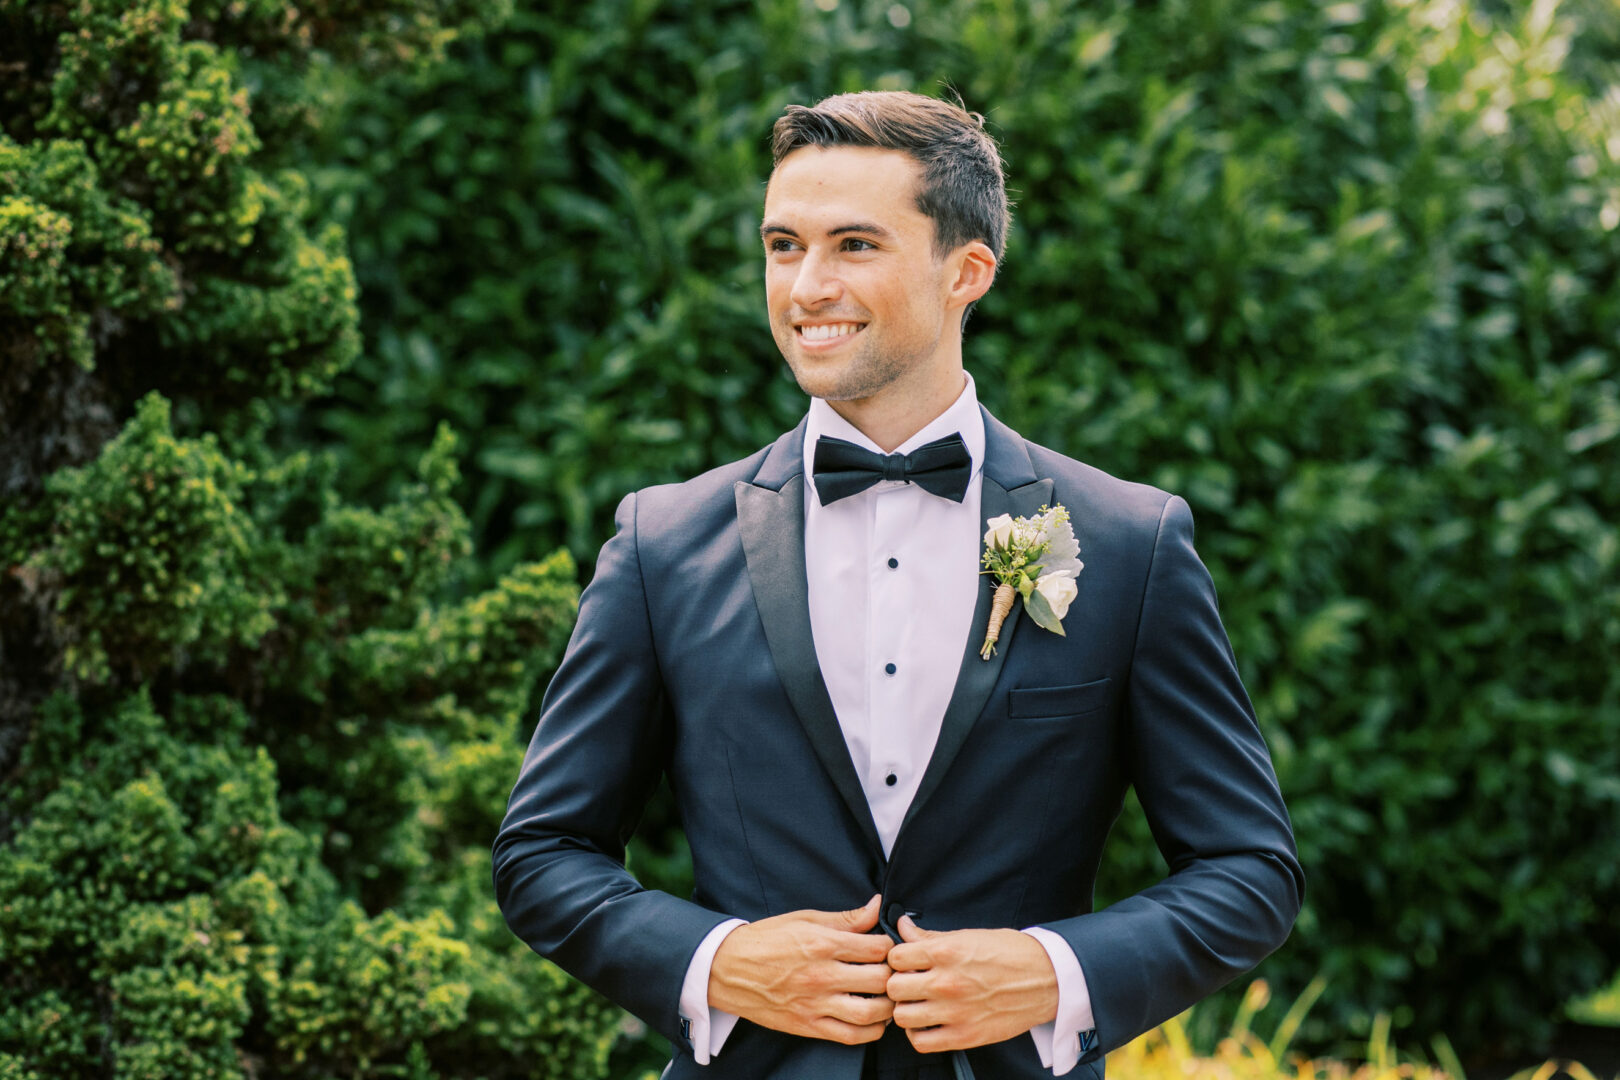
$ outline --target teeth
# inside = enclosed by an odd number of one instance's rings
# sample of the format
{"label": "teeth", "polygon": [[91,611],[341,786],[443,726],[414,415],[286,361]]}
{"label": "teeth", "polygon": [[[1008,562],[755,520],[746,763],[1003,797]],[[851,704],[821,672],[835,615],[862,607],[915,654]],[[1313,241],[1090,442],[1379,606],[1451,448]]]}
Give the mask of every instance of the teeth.
{"label": "teeth", "polygon": [[826,340],[852,334],[861,328],[858,324],[848,323],[802,326],[800,331],[804,339],[814,341]]}

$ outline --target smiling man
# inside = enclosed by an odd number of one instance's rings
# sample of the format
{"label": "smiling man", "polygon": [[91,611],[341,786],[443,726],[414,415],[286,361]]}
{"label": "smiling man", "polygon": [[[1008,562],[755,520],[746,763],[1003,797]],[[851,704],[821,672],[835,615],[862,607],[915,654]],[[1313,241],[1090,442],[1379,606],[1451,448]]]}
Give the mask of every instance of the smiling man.
{"label": "smiling man", "polygon": [[[1100,1078],[1103,1055],[1251,967],[1286,938],[1304,889],[1288,819],[1179,497],[1120,480],[1023,439],[981,408],[961,355],[966,316],[992,285],[1010,223],[1000,157],[980,118],[956,105],[908,93],[859,93],[788,109],[777,124],[761,229],[771,332],[811,405],[803,422],[755,455],[686,482],[627,495],[545,704],[495,846],[495,888],[511,928],[534,948],[673,1039],[672,1077],[935,1080],[1066,1075],[1079,1064]],[[994,653],[981,657],[995,583],[979,573],[988,521],[1065,506],[1085,560],[1057,634],[1012,609]],[[660,774],[669,776],[692,850],[695,887],[690,901],[642,888],[623,868],[624,846]],[[1133,784],[1171,872],[1161,883],[1099,912],[1091,893],[1107,834]]]}
{"label": "smiling man", "polygon": [[[961,314],[990,288],[999,256],[982,237],[966,237],[942,250],[936,242],[934,222],[917,206],[923,168],[912,156],[885,148],[811,144],[781,158],[768,186],[761,234],[765,246],[767,298],[774,338],[802,388],[813,398],[842,404],[835,410],[889,451],[947,409],[964,391],[961,350]],[[994,237],[998,246],[1005,241],[1005,205]]]}

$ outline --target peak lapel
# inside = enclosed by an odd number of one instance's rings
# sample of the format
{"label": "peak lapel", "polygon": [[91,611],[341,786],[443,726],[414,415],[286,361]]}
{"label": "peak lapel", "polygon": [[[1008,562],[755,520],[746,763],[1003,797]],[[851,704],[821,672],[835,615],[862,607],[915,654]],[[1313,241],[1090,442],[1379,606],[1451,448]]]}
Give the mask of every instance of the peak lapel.
{"label": "peak lapel", "polygon": [[[882,852],[879,836],[817,661],[808,610],[808,587],[804,556],[804,480],[802,470],[781,482],[779,489],[739,480],[734,489],[740,535],[757,607],[778,676],[816,754],[874,851]],[[766,480],[763,467],[759,479]]]}
{"label": "peak lapel", "polygon": [[[995,654],[988,661],[979,657],[996,585],[992,575],[981,575],[975,612],[951,699],[945,711],[935,749],[901,827],[901,833],[939,787],[961,749],[996,685],[1021,617],[1021,604],[1016,601],[1000,632]],[[1015,517],[1032,515],[1043,505],[1049,505],[1053,491],[1052,479],[1036,478],[1022,439],[985,412],[987,447],[981,495],[981,517],[985,520],[1007,513]]]}

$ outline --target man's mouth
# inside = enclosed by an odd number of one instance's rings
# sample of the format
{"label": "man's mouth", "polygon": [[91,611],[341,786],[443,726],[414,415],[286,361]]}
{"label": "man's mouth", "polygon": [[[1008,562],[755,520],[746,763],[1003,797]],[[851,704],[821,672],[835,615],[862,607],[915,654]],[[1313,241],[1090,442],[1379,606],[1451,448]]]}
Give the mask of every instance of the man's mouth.
{"label": "man's mouth", "polygon": [[838,323],[807,325],[800,325],[795,328],[800,339],[805,342],[816,343],[832,343],[851,337],[864,328],[864,323],[844,322]]}

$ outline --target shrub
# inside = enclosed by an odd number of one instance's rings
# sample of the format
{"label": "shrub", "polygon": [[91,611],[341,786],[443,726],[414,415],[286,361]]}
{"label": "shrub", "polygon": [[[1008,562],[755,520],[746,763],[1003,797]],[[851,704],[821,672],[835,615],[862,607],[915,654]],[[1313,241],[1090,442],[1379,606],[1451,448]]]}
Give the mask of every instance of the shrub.
{"label": "shrub", "polygon": [[566,553],[520,564],[484,589],[467,588],[468,522],[455,502],[456,440],[446,428],[412,446],[418,468],[396,492],[360,505],[340,498],[332,454],[271,452],[264,437],[275,412],[315,393],[358,353],[356,290],[342,229],[314,209],[297,158],[321,104],[318,71],[429,65],[456,36],[499,21],[502,3],[368,0],[328,11],[274,0],[46,4],[0,0],[0,340],[0,884],[0,1079],[602,1076],[616,1016],[598,998],[530,955],[505,931],[489,890],[488,850],[519,755],[517,729],[534,682],[554,661],[578,604],[574,565]]}
{"label": "shrub", "polygon": [[[1175,0],[1154,4],[680,2],[608,3],[524,6],[504,35],[455,48],[450,64],[419,80],[351,87],[343,121],[329,128],[315,196],[351,228],[366,334],[378,343],[294,435],[341,446],[348,491],[385,492],[399,474],[388,447],[423,439],[444,419],[478,435],[463,501],[491,574],[562,542],[588,567],[624,490],[686,476],[754,450],[803,412],[766,331],[756,235],[769,124],[782,105],[864,87],[958,88],[1002,139],[1019,208],[1000,280],[969,324],[966,353],[985,402],[1031,437],[1124,476],[1177,490],[1192,501],[1227,623],[1294,814],[1310,886],[1295,939],[1262,970],[1288,996],[1324,971],[1331,989],[1300,1035],[1307,1046],[1366,1036],[1384,1012],[1403,1041],[1442,1032],[1484,1057],[1545,1039],[1565,1000],[1608,979],[1619,964],[1620,797],[1620,360],[1620,120],[1607,96],[1617,30],[1611,4]],[[1104,900],[1163,872],[1135,814],[1111,851]],[[637,865],[660,882],[684,878],[667,806],[654,808]]]}

